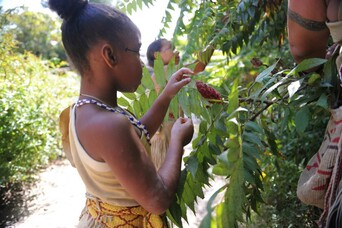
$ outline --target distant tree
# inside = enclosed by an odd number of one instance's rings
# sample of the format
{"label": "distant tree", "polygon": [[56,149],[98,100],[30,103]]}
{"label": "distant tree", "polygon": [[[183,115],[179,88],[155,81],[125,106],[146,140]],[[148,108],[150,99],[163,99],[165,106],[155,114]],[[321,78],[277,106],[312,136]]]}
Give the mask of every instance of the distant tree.
{"label": "distant tree", "polygon": [[66,56],[62,46],[60,32],[60,21],[44,13],[36,12],[30,12],[26,7],[21,7],[10,11],[8,15],[8,19],[3,28],[6,32],[11,33],[15,36],[14,37],[18,42],[17,46],[15,50],[21,53],[28,51],[36,55],[46,59],[50,59],[57,58],[61,60],[66,60]]}

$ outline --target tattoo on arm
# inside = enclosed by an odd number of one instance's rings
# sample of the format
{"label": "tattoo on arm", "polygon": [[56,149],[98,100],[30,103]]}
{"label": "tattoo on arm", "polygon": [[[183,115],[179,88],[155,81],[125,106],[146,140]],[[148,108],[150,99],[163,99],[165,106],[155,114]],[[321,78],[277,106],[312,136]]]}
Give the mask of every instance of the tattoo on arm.
{"label": "tattoo on arm", "polygon": [[316,21],[308,19],[305,19],[295,12],[289,9],[288,10],[288,14],[289,18],[306,29],[312,31],[320,31],[326,29],[327,27],[325,22]]}

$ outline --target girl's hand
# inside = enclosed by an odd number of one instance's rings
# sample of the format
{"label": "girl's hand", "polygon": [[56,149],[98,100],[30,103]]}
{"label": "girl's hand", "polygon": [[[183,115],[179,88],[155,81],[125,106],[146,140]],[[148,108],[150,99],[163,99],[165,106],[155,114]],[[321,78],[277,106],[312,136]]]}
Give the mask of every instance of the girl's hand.
{"label": "girl's hand", "polygon": [[188,144],[191,140],[193,136],[194,130],[193,124],[191,119],[187,118],[183,118],[181,117],[177,119],[173,126],[171,133],[171,138],[174,139],[179,140],[182,144],[184,146]]}
{"label": "girl's hand", "polygon": [[165,95],[170,97],[171,99],[178,93],[181,88],[188,84],[191,80],[191,79],[189,76],[194,74],[194,72],[187,68],[181,68],[172,75],[169,80],[165,87],[163,93],[164,91]]}

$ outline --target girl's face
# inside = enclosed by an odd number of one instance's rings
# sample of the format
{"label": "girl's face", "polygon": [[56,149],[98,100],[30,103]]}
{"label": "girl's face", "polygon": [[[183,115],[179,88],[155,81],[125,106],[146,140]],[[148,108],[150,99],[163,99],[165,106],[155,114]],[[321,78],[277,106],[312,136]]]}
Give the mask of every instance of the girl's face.
{"label": "girl's face", "polygon": [[141,39],[139,30],[136,30],[129,38],[125,40],[125,45],[122,49],[121,53],[120,78],[120,82],[121,80],[119,91],[124,92],[135,92],[138,87],[141,83],[143,63],[140,57]]}
{"label": "girl's face", "polygon": [[174,46],[173,48],[172,45],[170,41],[168,41],[164,40],[163,42],[162,40],[162,44],[160,52],[161,57],[164,63],[164,65],[166,65],[173,59],[171,58],[175,58],[175,62],[176,66],[178,64],[180,59],[179,54],[179,52],[174,50]]}

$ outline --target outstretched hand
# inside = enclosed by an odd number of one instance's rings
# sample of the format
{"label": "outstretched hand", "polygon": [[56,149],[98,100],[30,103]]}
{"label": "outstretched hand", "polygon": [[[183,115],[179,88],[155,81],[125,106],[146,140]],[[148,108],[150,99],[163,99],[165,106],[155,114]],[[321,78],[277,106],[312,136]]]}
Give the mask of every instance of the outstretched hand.
{"label": "outstretched hand", "polygon": [[181,88],[188,84],[191,80],[190,75],[193,75],[194,73],[194,72],[187,68],[181,68],[172,75],[169,80],[165,87],[163,92],[168,96],[171,98],[172,98],[178,93]]}

